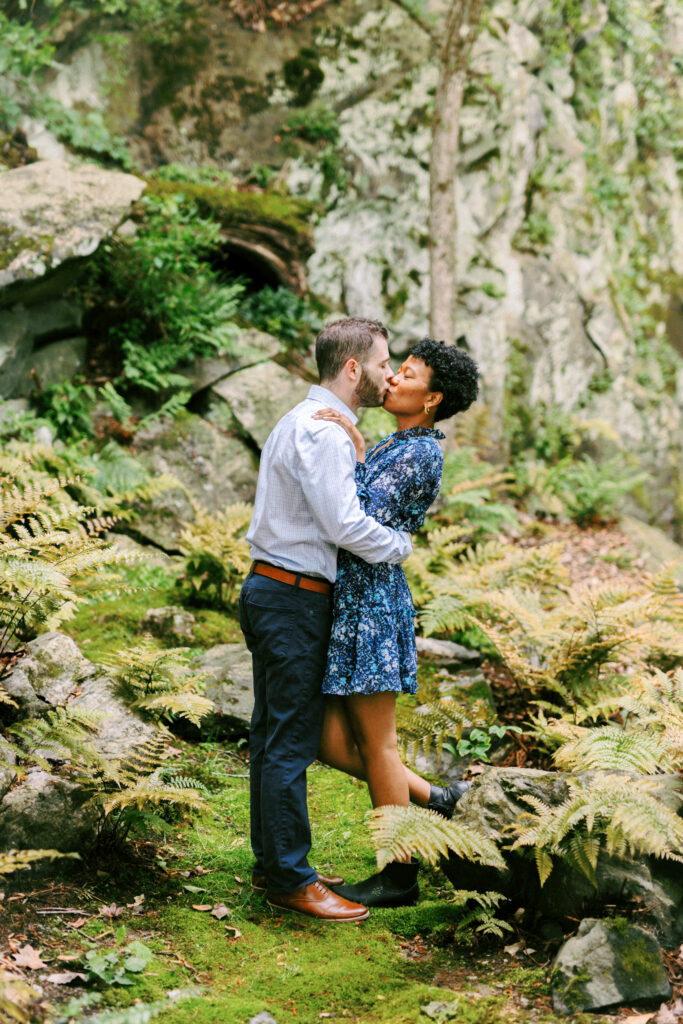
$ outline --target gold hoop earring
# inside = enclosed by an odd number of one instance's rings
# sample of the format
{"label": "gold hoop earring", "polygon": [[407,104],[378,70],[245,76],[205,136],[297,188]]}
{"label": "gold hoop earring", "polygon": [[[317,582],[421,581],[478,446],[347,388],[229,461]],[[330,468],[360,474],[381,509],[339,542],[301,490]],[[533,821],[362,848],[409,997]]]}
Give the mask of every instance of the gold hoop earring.
{"label": "gold hoop earring", "polygon": [[425,414],[429,416],[430,408],[429,406],[425,404],[424,409]]}

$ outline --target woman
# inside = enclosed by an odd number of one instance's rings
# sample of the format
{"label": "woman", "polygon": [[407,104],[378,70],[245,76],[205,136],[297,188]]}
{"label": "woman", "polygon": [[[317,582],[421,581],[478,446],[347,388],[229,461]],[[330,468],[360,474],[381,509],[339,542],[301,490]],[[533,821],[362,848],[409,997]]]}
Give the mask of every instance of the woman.
{"label": "woman", "polygon": [[[372,565],[340,549],[334,603],[334,617],[323,690],[328,696],[319,760],[368,782],[373,806],[409,804],[409,800],[449,816],[468,784],[459,782],[446,789],[434,787],[401,764],[397,748],[395,709],[397,692],[415,693],[417,661],[414,633],[414,607],[401,565]],[[444,456],[437,441],[445,436],[433,424],[469,407],[478,394],[478,368],[465,351],[427,338],[412,346],[409,355],[394,378],[383,406],[397,418],[398,430],[373,447],[366,456],[362,435],[346,416],[330,408],[314,415],[339,423],[348,432],[356,448],[358,493],[365,511],[385,525],[415,533],[439,491]],[[335,888],[341,896],[369,906],[396,906],[414,902],[419,894],[417,883],[418,862],[393,862],[360,884]]]}

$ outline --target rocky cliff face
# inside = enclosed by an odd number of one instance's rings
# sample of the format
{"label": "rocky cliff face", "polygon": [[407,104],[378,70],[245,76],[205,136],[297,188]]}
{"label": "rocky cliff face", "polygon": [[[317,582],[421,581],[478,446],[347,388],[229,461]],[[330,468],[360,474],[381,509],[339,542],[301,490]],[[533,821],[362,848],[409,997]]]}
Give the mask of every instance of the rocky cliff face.
{"label": "rocky cliff face", "polygon": [[[553,9],[538,0],[499,0],[488,9],[475,47],[462,120],[460,164],[457,177],[459,328],[482,367],[493,441],[504,447],[504,424],[522,408],[551,408],[591,424],[585,436],[599,456],[622,450],[647,469],[653,484],[638,497],[638,513],[680,535],[683,518],[683,372],[680,305],[683,292],[683,204],[677,172],[675,63],[683,35],[683,18],[671,2],[645,13],[631,0],[584,6],[572,36]],[[249,32],[221,5],[194,4],[181,41],[165,47],[91,19],[64,28],[59,67],[48,87],[65,104],[102,110],[114,130],[125,133],[135,162],[143,169],[163,163],[210,164],[240,173],[267,164],[295,194],[319,204],[313,218],[315,250],[307,263],[308,286],[335,310],[382,317],[393,326],[396,350],[428,331],[428,176],[431,108],[438,64],[430,36],[401,5],[372,0],[338,0],[293,27]],[[28,138],[40,151],[47,143],[34,124]]]}

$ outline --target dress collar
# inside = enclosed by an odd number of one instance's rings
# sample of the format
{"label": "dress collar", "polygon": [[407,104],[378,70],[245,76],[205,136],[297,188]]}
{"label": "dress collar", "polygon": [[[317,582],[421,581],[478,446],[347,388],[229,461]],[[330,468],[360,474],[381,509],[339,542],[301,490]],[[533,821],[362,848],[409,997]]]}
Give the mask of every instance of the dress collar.
{"label": "dress collar", "polygon": [[428,436],[440,440],[445,438],[445,434],[437,428],[432,428],[421,426],[418,426],[395,432],[393,436],[399,439],[406,439],[411,437]]}
{"label": "dress collar", "polygon": [[319,385],[311,385],[307,397],[308,399],[321,404],[325,407],[331,407],[344,414],[355,424],[358,419],[357,415],[339,398],[330,390]]}

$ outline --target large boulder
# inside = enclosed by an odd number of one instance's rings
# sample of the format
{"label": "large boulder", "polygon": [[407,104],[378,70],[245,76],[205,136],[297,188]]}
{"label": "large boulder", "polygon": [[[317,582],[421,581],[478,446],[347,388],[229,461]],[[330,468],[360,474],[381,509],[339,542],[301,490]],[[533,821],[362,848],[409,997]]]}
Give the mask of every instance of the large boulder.
{"label": "large boulder", "polygon": [[659,946],[654,937],[642,928],[630,924],[623,918],[603,920],[589,918],[582,920],[576,933],[560,948],[553,965],[551,980],[551,992],[555,1011],[567,1014],[603,1010],[621,1005],[648,1005],[652,1008],[669,999],[672,992]]}
{"label": "large boulder", "polygon": [[235,734],[248,731],[254,704],[251,654],[242,643],[216,645],[209,649],[192,662],[192,672],[206,676],[204,695],[214,702],[214,710],[202,723],[202,731],[209,733]]}
{"label": "large boulder", "polygon": [[166,551],[178,553],[184,523],[194,521],[192,499],[212,513],[222,511],[227,505],[254,499],[258,467],[255,456],[239,439],[230,436],[199,416],[187,414],[174,419],[162,418],[139,431],[135,442],[138,456],[154,478],[166,473],[177,481],[142,505],[134,524],[136,533]]}
{"label": "large boulder", "polygon": [[28,380],[33,342],[33,337],[30,327],[30,317],[22,307],[0,310],[0,397],[10,397],[24,390],[24,382]]}
{"label": "large boulder", "polygon": [[57,160],[46,160],[0,174],[0,232],[3,254],[0,264],[0,286],[38,277],[70,258],[90,255],[104,238],[123,220],[132,202],[140,198],[146,183],[132,175],[102,169],[89,164],[73,165]]}
{"label": "large boulder", "polygon": [[622,531],[639,551],[644,563],[645,568],[650,572],[657,573],[665,567],[671,567],[678,586],[683,590],[683,546],[675,542],[660,529],[631,516],[624,516],[620,521],[619,526]]}
{"label": "large boulder", "polygon": [[238,370],[254,364],[271,359],[277,355],[282,347],[280,341],[271,335],[255,329],[243,330],[235,343],[235,353],[223,353],[217,356],[198,358],[189,366],[182,371],[187,380],[192,394],[202,391]]}
{"label": "large boulder", "polygon": [[[603,853],[599,856],[594,882],[558,856],[548,880],[541,886],[534,858],[527,849],[511,851],[509,847],[510,826],[531,810],[526,797],[538,798],[551,807],[559,806],[569,797],[568,774],[516,768],[489,768],[476,778],[471,788],[457,805],[454,820],[468,824],[500,844],[507,866],[503,871],[462,860],[452,855],[442,863],[444,871],[458,889],[491,889],[504,893],[516,907],[524,907],[528,918],[564,923],[580,914],[608,905],[623,907],[630,912],[637,907],[642,922],[652,925],[663,944],[669,948],[683,941],[683,881],[678,865],[653,857],[610,857]],[[676,790],[680,790],[680,780],[662,777],[661,799],[676,809],[681,805]],[[590,779],[594,773],[574,777]]]}
{"label": "large boulder", "polygon": [[261,449],[278,420],[287,412],[306,397],[311,385],[299,377],[288,372],[274,362],[264,362],[235,373],[214,384],[212,390],[215,399],[207,418],[225,422],[226,411],[225,402],[240,432],[252,439]]}
{"label": "large boulder", "polygon": [[32,369],[37,379],[42,387],[60,382],[65,379],[71,379],[84,370],[87,345],[87,339],[83,336],[77,336],[66,339],[55,341],[44,346],[34,352],[31,358]]}
{"label": "large boulder", "polygon": [[[97,716],[96,731],[89,739],[98,755],[108,761],[124,760],[145,744],[160,737],[159,727],[141,720],[117,695],[114,682],[102,669],[85,658],[72,639],[61,633],[45,633],[27,645],[26,652],[2,681],[15,706],[0,704],[0,744],[2,724],[43,715],[47,711],[63,707]],[[0,803],[0,849],[23,848],[51,848],[67,851],[77,850],[92,840],[99,810],[90,800],[90,791],[80,783],[60,773],[66,758],[53,749],[40,751],[53,769],[49,772],[43,767],[33,767],[17,782],[9,776],[1,778],[0,793],[5,790]]]}

